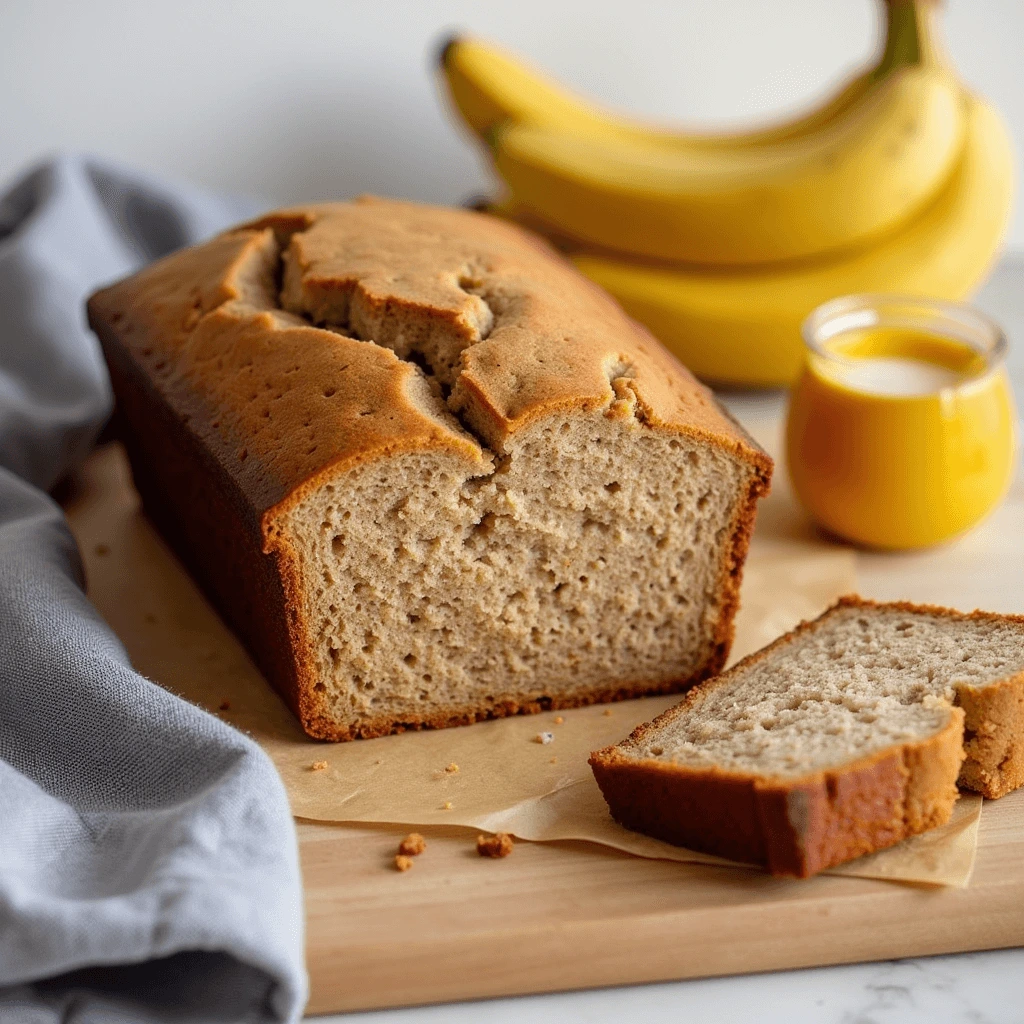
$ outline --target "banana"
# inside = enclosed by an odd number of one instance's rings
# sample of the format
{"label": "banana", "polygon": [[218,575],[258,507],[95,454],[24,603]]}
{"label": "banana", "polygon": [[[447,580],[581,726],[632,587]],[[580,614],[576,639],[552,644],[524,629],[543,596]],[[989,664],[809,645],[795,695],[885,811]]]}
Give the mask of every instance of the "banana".
{"label": "banana", "polygon": [[579,251],[571,256],[580,270],[616,297],[629,314],[646,325],[692,371],[706,380],[740,386],[783,386],[794,382],[802,363],[801,322],[817,305],[839,295],[870,291],[885,291],[949,299],[965,298],[984,277],[1007,227],[1014,175],[1010,140],[999,115],[979,98],[964,95],[965,139],[958,165],[931,204],[895,234],[855,254],[802,266],[733,270],[661,268]]}
{"label": "banana", "polygon": [[473,39],[455,39],[444,48],[442,62],[453,99],[470,125],[491,143],[496,167],[520,203],[577,240],[645,257],[681,262],[737,265],[779,262],[847,249],[896,228],[931,198],[952,169],[962,143],[962,113],[958,84],[945,66],[933,34],[934,0],[889,0],[886,47],[873,67],[855,78],[823,107],[790,123],[743,135],[698,136],[662,131],[614,116],[556,87],[503,53]]}
{"label": "banana", "polygon": [[941,69],[911,66],[899,70],[871,89],[827,129],[771,146],[736,150],[672,150],[587,138],[530,124],[512,124],[497,132],[494,145],[495,168],[522,204],[582,241],[649,258],[717,265],[742,265],[789,260],[846,248],[882,234],[908,218],[934,195],[955,164],[964,137],[959,85]]}
{"label": "banana", "polygon": [[[762,131],[708,136],[667,131],[610,114],[550,83],[515,60],[476,40],[456,40],[445,49],[443,64],[453,100],[471,127],[495,149],[497,164],[514,188],[492,211],[544,233],[704,379],[741,386],[791,384],[803,360],[800,325],[812,308],[840,294],[883,289],[948,299],[963,298],[982,280],[1005,232],[1014,179],[1008,136],[995,110],[962,91],[938,50],[931,29],[935,0],[886,0],[888,31],[885,48],[874,66],[859,74],[816,111]],[[677,265],[646,264],[632,256],[669,260]]]}
{"label": "banana", "polygon": [[466,124],[485,141],[504,122],[532,124],[590,137],[621,140],[666,147],[739,148],[778,143],[816,131],[844,112],[868,89],[884,61],[852,77],[825,103],[793,120],[755,131],[714,134],[680,134],[619,116],[565,90],[517,58],[484,41],[470,37],[452,37],[440,51],[440,64],[452,101]]}
{"label": "banana", "polygon": [[670,148],[742,149],[784,142],[815,132],[839,117],[872,86],[896,68],[912,64],[940,65],[944,63],[933,24],[937,0],[885,0],[885,40],[877,61],[849,79],[830,99],[793,119],[755,130],[712,134],[682,133],[626,118],[571,93],[518,58],[482,40],[469,37],[452,36],[440,50],[439,63],[453,103],[470,128],[485,141],[504,122],[525,123],[565,130],[575,135],[629,141]]}

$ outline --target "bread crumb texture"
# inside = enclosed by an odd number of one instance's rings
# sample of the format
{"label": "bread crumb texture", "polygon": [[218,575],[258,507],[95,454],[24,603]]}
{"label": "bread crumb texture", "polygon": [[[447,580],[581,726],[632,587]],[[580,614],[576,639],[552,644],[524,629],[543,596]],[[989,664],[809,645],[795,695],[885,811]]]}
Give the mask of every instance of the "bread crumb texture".
{"label": "bread crumb texture", "polygon": [[[979,694],[998,695],[1002,683],[1024,674],[1024,619],[985,614],[967,615],[905,605],[878,605],[848,600],[761,654],[752,656],[723,676],[700,687],[678,708],[665,713],[656,727],[639,730],[621,749],[632,758],[788,778],[831,768],[898,744],[921,741],[944,728],[953,704],[978,703]],[[991,742],[996,730],[979,715],[976,725],[969,718],[966,724],[967,751]],[[1005,756],[1014,742],[1009,735],[999,751]]]}
{"label": "bread crumb texture", "polygon": [[408,871],[414,864],[412,857],[401,854],[397,854],[394,859],[394,865],[397,871],[402,872]]}
{"label": "bread crumb texture", "polygon": [[592,754],[590,763],[615,818],[626,826],[684,846],[766,865],[775,873],[805,876],[942,824],[949,819],[960,786],[998,798],[1024,782],[1024,618],[898,603],[882,604],[848,596],[823,615],[691,691],[679,705],[638,729],[624,742]]}
{"label": "bread crumb texture", "polygon": [[[155,391],[185,435],[214,457],[180,469],[203,475],[212,460],[251,511],[238,525],[259,524],[259,549],[273,560],[261,600],[278,599],[286,643],[271,638],[266,609],[222,584],[247,568],[219,565],[230,553],[201,522],[187,524],[195,567],[210,566],[209,586],[312,735],[339,740],[677,690],[720,669],[727,652],[756,499],[767,491],[772,461],[723,413],[710,393],[610,299],[537,238],[493,217],[462,211],[367,199],[278,212],[167,258],[92,298],[89,312],[112,363],[125,363]],[[130,422],[144,460],[149,413]],[[118,391],[126,410],[142,406],[127,384]],[[196,502],[182,502],[174,517],[201,516]]]}
{"label": "bread crumb texture", "polygon": [[478,835],[476,842],[476,849],[480,856],[492,858],[502,858],[508,856],[513,851],[514,845],[513,837],[509,834],[504,832],[500,832],[493,835]]}
{"label": "bread crumb texture", "polygon": [[325,760],[318,760],[311,763],[308,769],[313,772],[318,772],[326,770],[329,767],[329,763]]}
{"label": "bread crumb texture", "polygon": [[424,837],[418,833],[410,833],[399,843],[398,854],[408,856],[416,856],[424,852],[427,844]]}

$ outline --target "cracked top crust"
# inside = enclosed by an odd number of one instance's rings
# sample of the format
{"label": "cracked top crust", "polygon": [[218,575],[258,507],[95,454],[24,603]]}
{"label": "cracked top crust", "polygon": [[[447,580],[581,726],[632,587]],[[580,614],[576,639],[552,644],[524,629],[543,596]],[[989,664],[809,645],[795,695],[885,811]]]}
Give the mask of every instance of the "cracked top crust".
{"label": "cracked top crust", "polygon": [[508,436],[535,418],[564,408],[588,409],[711,440],[754,466],[766,488],[772,462],[719,407],[711,394],[606,295],[536,237],[485,214],[362,197],[351,203],[326,204],[275,212],[166,259],[96,294],[89,302],[90,321],[97,330],[114,334],[183,419],[230,472],[260,515],[291,503],[330,473],[378,456],[410,449],[449,448],[460,452],[487,473]]}

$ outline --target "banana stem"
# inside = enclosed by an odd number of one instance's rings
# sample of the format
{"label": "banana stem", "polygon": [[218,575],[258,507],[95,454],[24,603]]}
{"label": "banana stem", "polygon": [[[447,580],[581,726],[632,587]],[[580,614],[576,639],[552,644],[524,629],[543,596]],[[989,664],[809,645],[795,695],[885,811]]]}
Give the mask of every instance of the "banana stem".
{"label": "banana stem", "polygon": [[912,65],[943,65],[948,63],[940,39],[938,10],[941,0],[885,0],[886,34],[883,54],[872,74],[872,80],[878,80],[897,68]]}

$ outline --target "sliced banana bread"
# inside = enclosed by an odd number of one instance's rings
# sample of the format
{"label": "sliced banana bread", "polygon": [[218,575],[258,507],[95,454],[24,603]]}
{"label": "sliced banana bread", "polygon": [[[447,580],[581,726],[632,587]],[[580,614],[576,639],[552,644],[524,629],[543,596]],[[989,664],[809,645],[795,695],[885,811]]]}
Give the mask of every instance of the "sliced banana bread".
{"label": "sliced banana bread", "polygon": [[712,395],[607,297],[534,236],[484,214],[365,199],[275,213],[168,258],[91,298],[88,315],[107,356],[134,476],[147,510],[313,736],[341,739],[678,689],[720,670],[729,648],[741,574],[758,497],[767,491],[772,462],[718,406]]}
{"label": "sliced banana bread", "polygon": [[822,615],[691,691],[683,702],[637,730],[623,743],[593,753],[590,764],[615,818],[628,827],[680,845],[767,866],[773,873],[806,876],[946,822],[957,796],[957,783],[991,797],[1001,796],[1024,783],[1024,618],[897,603],[880,604],[849,596]]}

